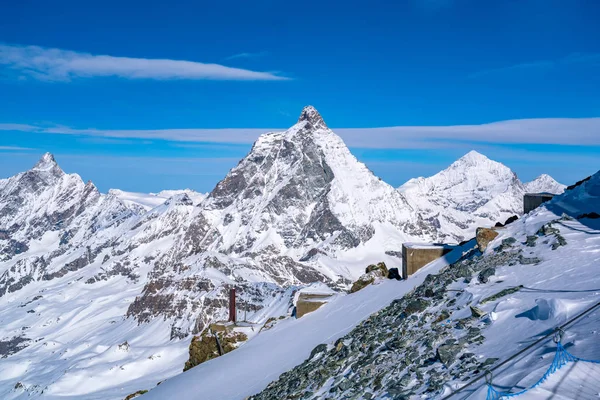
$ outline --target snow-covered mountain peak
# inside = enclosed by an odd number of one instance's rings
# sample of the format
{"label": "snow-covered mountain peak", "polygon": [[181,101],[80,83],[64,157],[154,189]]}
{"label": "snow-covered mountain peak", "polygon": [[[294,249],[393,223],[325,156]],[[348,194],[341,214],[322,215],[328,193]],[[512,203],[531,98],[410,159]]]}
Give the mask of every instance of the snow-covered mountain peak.
{"label": "snow-covered mountain peak", "polygon": [[490,159],[486,156],[474,150],[472,150],[460,158],[452,164],[451,164],[450,168],[474,168],[472,167],[480,168],[484,168],[489,170],[494,169],[501,169],[506,171],[510,171],[510,169],[504,165],[500,163]]}
{"label": "snow-covered mountain peak", "polygon": [[399,190],[403,192],[417,190],[421,192],[427,193],[447,191],[446,195],[452,193],[456,194],[461,193],[461,197],[468,192],[476,192],[480,193],[485,192],[494,195],[506,192],[510,186],[517,185],[521,185],[516,175],[511,169],[500,163],[490,159],[483,155],[475,151],[471,151],[453,163],[446,169],[428,178],[415,179],[400,187]]}
{"label": "snow-covered mountain peak", "polygon": [[227,254],[234,253],[241,255],[266,249],[277,249],[280,253],[300,259],[310,250],[316,247],[332,256],[366,243],[379,232],[382,236],[385,228],[377,229],[382,224],[395,235],[396,241],[388,240],[382,252],[400,249],[402,241],[414,237],[431,237],[435,229],[427,226],[407,203],[403,195],[377,177],[362,163],[355,158],[340,137],[327,128],[318,112],[310,106],[303,109],[298,123],[284,132],[267,133],[260,136],[249,153],[212,191],[203,205],[211,215],[207,215],[206,220],[217,219],[223,221],[218,230],[223,239],[219,245]]}
{"label": "snow-covered mountain peak", "polygon": [[547,175],[542,175],[534,181],[524,185],[510,168],[475,151],[471,151],[452,164],[446,169],[430,177],[424,178],[413,178],[397,189],[429,220],[434,221],[441,231],[451,235],[456,241],[473,234],[477,226],[491,226],[498,222],[503,222],[511,216],[523,214],[523,194],[527,191],[561,193],[565,187]]}
{"label": "snow-covered mountain peak", "polygon": [[35,167],[38,168],[42,168],[46,166],[56,165],[56,162],[53,154],[46,152],[46,153],[42,155],[42,156],[38,162]]}
{"label": "snow-covered mountain peak", "polygon": [[559,194],[563,193],[566,187],[566,186],[558,182],[553,178],[546,174],[542,174],[536,178],[532,181],[524,184],[526,192],[530,193],[549,192],[547,193]]}
{"label": "snow-covered mountain peak", "polygon": [[52,153],[46,152],[35,165],[32,170],[42,172],[49,172],[57,176],[63,175],[64,173],[60,168],[56,161]]}
{"label": "snow-covered mountain peak", "polygon": [[298,123],[307,122],[315,128],[327,128],[327,127],[322,117],[318,111],[312,106],[308,105],[308,106],[304,107],[298,120]]}

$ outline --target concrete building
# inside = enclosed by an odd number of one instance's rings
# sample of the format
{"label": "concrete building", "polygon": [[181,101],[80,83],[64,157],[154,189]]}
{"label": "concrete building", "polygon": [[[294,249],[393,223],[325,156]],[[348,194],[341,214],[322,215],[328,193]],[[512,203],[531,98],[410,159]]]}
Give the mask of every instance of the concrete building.
{"label": "concrete building", "polygon": [[326,303],[331,299],[332,295],[330,294],[308,293],[300,293],[300,294],[296,303],[296,318],[300,318],[304,315],[316,310]]}
{"label": "concrete building", "polygon": [[548,201],[552,199],[555,195],[551,193],[526,193],[524,196],[524,213],[526,214],[538,207],[543,203]]}
{"label": "concrete building", "polygon": [[402,278],[405,279],[429,263],[443,256],[452,250],[456,246],[444,244],[409,243],[404,243],[402,246]]}

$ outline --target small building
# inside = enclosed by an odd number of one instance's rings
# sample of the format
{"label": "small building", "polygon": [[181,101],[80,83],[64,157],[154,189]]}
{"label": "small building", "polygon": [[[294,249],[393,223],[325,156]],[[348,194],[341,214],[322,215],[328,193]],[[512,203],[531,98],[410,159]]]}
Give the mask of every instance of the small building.
{"label": "small building", "polygon": [[332,294],[328,293],[300,293],[296,302],[296,309],[295,314],[296,318],[300,318],[303,316],[316,310],[328,302],[332,298]]}
{"label": "small building", "polygon": [[526,214],[540,206],[541,204],[550,200],[556,195],[549,193],[544,192],[542,193],[526,193],[524,196],[524,213]]}
{"label": "small building", "polygon": [[456,247],[455,245],[441,244],[413,243],[404,243],[402,246],[402,278],[406,279],[424,266],[437,259],[442,257],[451,251]]}

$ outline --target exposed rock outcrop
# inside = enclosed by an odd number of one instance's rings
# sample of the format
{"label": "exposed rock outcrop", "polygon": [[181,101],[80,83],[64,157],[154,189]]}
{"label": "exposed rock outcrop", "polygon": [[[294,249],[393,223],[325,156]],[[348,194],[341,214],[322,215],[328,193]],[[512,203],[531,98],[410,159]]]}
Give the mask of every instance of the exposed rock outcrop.
{"label": "exposed rock outcrop", "polygon": [[247,337],[244,333],[234,331],[231,327],[215,324],[214,329],[206,330],[199,336],[193,337],[189,347],[189,358],[186,362],[183,371],[186,371],[204,362],[219,356],[219,349],[215,335],[218,337],[223,354],[225,354],[237,348],[240,342],[246,341]]}
{"label": "exposed rock outcrop", "polygon": [[479,250],[482,252],[487,248],[488,244],[498,236],[498,232],[497,232],[492,229],[479,227],[476,231],[476,239]]}

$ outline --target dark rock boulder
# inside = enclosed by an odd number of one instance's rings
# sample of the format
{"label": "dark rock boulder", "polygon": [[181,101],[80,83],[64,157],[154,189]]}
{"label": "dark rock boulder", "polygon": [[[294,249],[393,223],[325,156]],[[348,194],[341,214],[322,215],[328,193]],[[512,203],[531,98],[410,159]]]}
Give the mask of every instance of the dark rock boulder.
{"label": "dark rock boulder", "polygon": [[388,272],[388,278],[391,279],[401,280],[402,278],[400,275],[398,268],[390,268]]}

